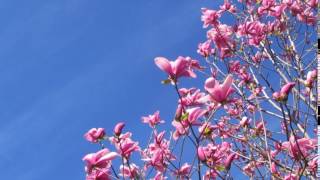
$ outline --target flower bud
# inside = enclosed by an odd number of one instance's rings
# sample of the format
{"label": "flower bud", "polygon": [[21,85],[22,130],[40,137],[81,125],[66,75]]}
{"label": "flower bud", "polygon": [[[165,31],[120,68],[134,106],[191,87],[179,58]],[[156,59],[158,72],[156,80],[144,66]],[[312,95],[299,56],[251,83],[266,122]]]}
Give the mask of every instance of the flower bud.
{"label": "flower bud", "polygon": [[114,129],[114,133],[117,137],[118,136],[121,134],[123,127],[124,129],[125,123],[121,122],[117,124],[116,125]]}

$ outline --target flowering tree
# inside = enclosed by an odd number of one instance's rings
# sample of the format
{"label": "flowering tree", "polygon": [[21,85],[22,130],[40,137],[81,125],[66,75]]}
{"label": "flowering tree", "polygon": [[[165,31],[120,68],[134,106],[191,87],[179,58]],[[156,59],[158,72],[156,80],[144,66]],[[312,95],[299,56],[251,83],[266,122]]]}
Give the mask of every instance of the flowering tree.
{"label": "flowering tree", "polygon": [[[167,76],[163,83],[173,87],[173,93],[177,94],[177,111],[170,122],[173,128],[159,132],[158,127],[166,121],[161,120],[159,110],[153,114],[142,118],[142,122],[150,126],[151,135],[150,139],[141,139],[147,142],[147,147],[140,147],[137,141],[132,140],[132,133],[125,131],[123,122],[116,124],[113,132],[105,132],[103,128],[93,128],[85,134],[85,139],[93,143],[99,144],[102,148],[98,152],[89,154],[84,157],[86,176],[86,180],[129,179],[153,179],[158,180],[167,179],[237,179],[235,175],[241,173],[251,179],[277,179],[294,180],[303,178],[310,179],[316,179],[317,160],[316,149],[317,145],[315,137],[316,131],[316,32],[315,28],[316,18],[317,0],[225,0],[218,9],[203,8],[201,19],[204,28],[208,29],[205,42],[199,44],[197,52],[202,56],[203,60],[195,60],[190,57],[179,56],[176,60],[171,61],[164,57],[155,57],[155,63]],[[196,78],[198,73],[204,74],[206,78],[203,82],[203,87],[185,88],[180,82],[181,78]],[[192,148],[187,150],[194,155],[185,162],[181,158],[187,146]],[[140,162],[133,158],[133,154],[139,154]],[[116,159],[120,159],[120,164],[112,163]],[[228,19],[227,23],[222,22],[223,17]]]}

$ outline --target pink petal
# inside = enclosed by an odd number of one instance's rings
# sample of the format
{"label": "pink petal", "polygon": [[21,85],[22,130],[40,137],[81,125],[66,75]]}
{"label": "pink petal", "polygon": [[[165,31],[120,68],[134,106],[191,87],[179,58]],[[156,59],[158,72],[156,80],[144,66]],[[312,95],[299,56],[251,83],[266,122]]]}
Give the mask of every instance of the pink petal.
{"label": "pink petal", "polygon": [[167,59],[163,57],[159,57],[155,58],[155,63],[160,69],[164,71],[170,75],[172,75],[173,74],[172,67],[168,59]]}

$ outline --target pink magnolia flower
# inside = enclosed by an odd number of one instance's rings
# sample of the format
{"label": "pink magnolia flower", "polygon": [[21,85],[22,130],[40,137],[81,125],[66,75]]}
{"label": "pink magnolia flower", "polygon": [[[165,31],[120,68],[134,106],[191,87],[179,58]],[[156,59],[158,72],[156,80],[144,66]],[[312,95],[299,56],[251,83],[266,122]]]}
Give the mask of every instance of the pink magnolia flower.
{"label": "pink magnolia flower", "polygon": [[280,18],[281,15],[284,14],[284,10],[288,7],[287,6],[285,3],[281,4],[275,4],[275,1],[273,0],[263,0],[262,3],[262,7],[261,5],[258,9],[258,14],[261,15],[265,13],[266,13],[271,16],[273,16],[277,18]]}
{"label": "pink magnolia flower", "polygon": [[217,130],[217,126],[216,125],[212,125],[210,122],[206,122],[202,124],[198,129],[199,132],[202,136],[206,137],[210,137],[214,138],[216,135],[213,133],[212,133],[216,128]]}
{"label": "pink magnolia flower", "polygon": [[295,83],[294,82],[290,82],[286,84],[281,88],[281,89],[280,93],[283,94],[289,94],[289,93],[291,90],[295,85]]}
{"label": "pink magnolia flower", "polygon": [[219,22],[218,20],[221,16],[221,15],[220,11],[211,10],[206,8],[201,8],[202,12],[201,21],[205,22],[204,23],[203,26],[203,28],[207,28],[210,25],[215,26],[220,23]]}
{"label": "pink magnolia flower", "polygon": [[198,61],[194,60],[193,60],[189,57],[184,58],[186,57],[179,56],[175,61],[170,61],[167,59],[163,57],[159,57],[155,58],[155,63],[159,68],[169,74],[169,79],[173,81],[174,82],[176,82],[178,78],[183,77],[190,77],[194,78],[197,76],[196,75],[193,71],[193,69],[201,69],[200,64],[199,66]]}
{"label": "pink magnolia flower", "polygon": [[133,179],[137,179],[137,178],[139,175],[139,167],[136,165],[132,163],[131,165],[130,163],[130,167],[126,165],[126,166],[121,165],[120,168],[119,173],[120,171],[120,176],[127,178]]}
{"label": "pink magnolia flower", "polygon": [[130,139],[131,138],[127,138],[119,142],[116,147],[121,155],[122,156],[128,158],[129,158],[132,153],[132,152],[137,151],[141,150],[140,149],[139,145],[138,147],[138,142],[135,142]]}
{"label": "pink magnolia flower", "polygon": [[111,173],[109,169],[97,169],[93,170],[90,174],[87,174],[86,179],[87,180],[112,180],[111,176],[110,178]]}
{"label": "pink magnolia flower", "polygon": [[101,169],[105,168],[109,168],[111,164],[111,160],[113,160],[118,154],[114,152],[110,152],[109,150],[105,148],[95,153],[87,154],[87,155],[83,157],[83,161],[87,162],[86,163],[86,171],[89,175],[93,169],[96,168]]}
{"label": "pink magnolia flower", "polygon": [[226,57],[230,57],[235,46],[235,42],[232,37],[233,33],[233,29],[232,27],[225,24],[220,24],[216,27],[211,29],[207,32],[207,37],[208,39],[213,41],[217,49],[219,50],[220,56],[222,59]]}
{"label": "pink magnolia flower", "polygon": [[304,9],[300,1],[296,1],[296,0],[292,2],[292,1],[289,0],[286,4],[288,5],[291,11],[291,12],[294,16],[298,14],[303,12]]}
{"label": "pink magnolia flower", "polygon": [[196,108],[191,108],[186,110],[186,114],[184,115],[184,119],[176,120],[172,121],[172,124],[176,129],[173,135],[173,137],[176,141],[180,136],[187,134],[189,129],[189,126],[192,125],[198,125],[200,124],[197,120],[204,115],[207,111],[202,109],[199,107],[194,107]]}
{"label": "pink magnolia flower", "polygon": [[174,171],[174,173],[176,176],[185,177],[189,175],[191,169],[191,165],[188,164],[188,163],[184,163],[186,164],[183,164],[179,170]]}
{"label": "pink magnolia flower", "polygon": [[230,153],[232,154],[228,155],[225,161],[224,165],[226,169],[230,169],[231,165],[231,164],[233,161],[237,156],[235,153]]}
{"label": "pink magnolia flower", "polygon": [[119,123],[118,122],[114,128],[114,133],[117,137],[118,136],[122,133],[122,129],[124,128],[125,124],[126,123],[120,122]]}
{"label": "pink magnolia flower", "polygon": [[307,0],[307,4],[312,8],[317,8],[318,0]]}
{"label": "pink magnolia flower", "polygon": [[152,180],[164,180],[168,178],[164,176],[163,173],[158,171],[155,176],[156,177],[149,179]]}
{"label": "pink magnolia flower", "polygon": [[300,159],[302,155],[305,158],[309,156],[309,154],[310,150],[314,150],[316,148],[317,142],[315,139],[303,138],[297,139],[293,136],[291,136],[289,140],[290,141],[284,142],[282,144],[282,149],[288,151],[288,152],[290,156],[295,158],[296,159]]}
{"label": "pink magnolia flower", "polygon": [[[225,161],[228,157],[230,155],[230,151],[231,147],[230,143],[226,142],[221,142],[223,143],[219,145],[215,145],[211,143],[210,143],[206,146],[199,146],[197,150],[198,157],[200,161],[206,162],[206,164],[210,167],[215,168],[219,166],[221,166],[225,167],[226,161]],[[231,163],[231,159],[229,159],[230,161]]]}
{"label": "pink magnolia flower", "polygon": [[316,80],[317,76],[317,71],[316,69],[311,71],[310,70],[307,74],[307,77],[305,81],[306,82],[304,82],[307,87],[312,87],[314,80]]}
{"label": "pink magnolia flower", "polygon": [[286,84],[281,88],[280,92],[277,92],[273,93],[273,98],[278,101],[283,101],[287,100],[288,95],[291,90],[295,85],[295,83],[294,82],[290,82]]}
{"label": "pink magnolia flower", "polygon": [[276,165],[273,161],[270,168],[271,173],[274,174],[279,174],[278,169],[277,171]]}
{"label": "pink magnolia flower", "polygon": [[307,8],[302,12],[297,14],[297,19],[300,21],[305,23],[309,25],[315,25],[317,21],[317,15],[312,12],[311,9],[312,8]]}
{"label": "pink magnolia flower", "polygon": [[240,71],[241,66],[240,61],[236,60],[238,61],[231,61],[233,60],[229,61],[229,66],[230,72],[237,73]]}
{"label": "pink magnolia flower", "polygon": [[238,26],[237,33],[240,36],[244,36],[244,35],[248,36],[248,41],[249,45],[258,46],[259,46],[260,42],[265,39],[267,31],[267,29],[268,29],[264,23],[260,23],[262,22],[255,20],[257,21],[246,22]]}
{"label": "pink magnolia flower", "polygon": [[129,158],[132,153],[132,152],[136,151],[140,151],[140,147],[138,145],[139,143],[134,141],[131,139],[132,133],[128,132],[127,133],[121,134],[116,137],[110,137],[109,139],[112,144],[114,144],[120,155],[125,158]]}
{"label": "pink magnolia flower", "polygon": [[227,101],[228,98],[230,94],[231,94],[235,91],[234,90],[232,87],[233,80],[232,75],[228,75],[225,80],[223,84],[221,84],[215,79],[211,77],[206,80],[204,89],[205,88],[208,91],[210,99],[216,102],[222,103]]}
{"label": "pink magnolia flower", "polygon": [[203,177],[203,180],[215,180],[216,178],[217,177],[218,177],[217,171],[212,169],[209,169],[209,171],[208,169]]}
{"label": "pink magnolia flower", "polygon": [[157,124],[162,123],[164,123],[164,121],[160,119],[159,111],[157,111],[152,115],[150,115],[146,117],[142,117],[142,122],[144,123],[148,123],[151,128],[154,128]]}
{"label": "pink magnolia flower", "polygon": [[155,133],[154,138],[154,142],[149,144],[147,148],[142,153],[143,159],[146,163],[146,168],[150,166],[154,167],[156,169],[161,172],[164,172],[166,169],[168,162],[168,160],[174,160],[175,158],[170,149],[170,143],[168,140],[164,139],[164,132],[158,133],[160,134]]}
{"label": "pink magnolia flower", "polygon": [[84,137],[87,141],[91,142],[96,143],[100,140],[104,138],[105,134],[104,128],[94,128],[90,129],[87,133],[85,133]]}
{"label": "pink magnolia flower", "polygon": [[249,120],[249,118],[245,116],[245,117],[242,118],[239,124],[243,127],[248,126],[250,124],[251,120],[250,118]]}
{"label": "pink magnolia flower", "polygon": [[236,7],[229,2],[229,0],[224,0],[224,4],[221,6],[220,7],[221,10],[224,11],[229,11],[231,13],[235,13],[236,11]]}
{"label": "pink magnolia flower", "polygon": [[213,54],[214,54],[214,49],[212,49],[211,45],[211,41],[209,40],[203,43],[200,43],[198,46],[197,53],[198,53],[204,57],[208,57]]}
{"label": "pink magnolia flower", "polygon": [[312,159],[312,160],[308,162],[308,168],[311,172],[316,173],[318,168],[319,155],[318,155],[313,158]]}
{"label": "pink magnolia flower", "polygon": [[298,180],[299,178],[296,174],[290,173],[291,174],[287,174],[283,179],[284,180]]}
{"label": "pink magnolia flower", "polygon": [[200,100],[205,96],[205,93],[202,93],[199,89],[193,88],[188,89],[184,88],[178,89],[181,96],[181,99],[179,99],[179,105],[180,103],[183,107],[192,106],[201,105],[204,103]]}

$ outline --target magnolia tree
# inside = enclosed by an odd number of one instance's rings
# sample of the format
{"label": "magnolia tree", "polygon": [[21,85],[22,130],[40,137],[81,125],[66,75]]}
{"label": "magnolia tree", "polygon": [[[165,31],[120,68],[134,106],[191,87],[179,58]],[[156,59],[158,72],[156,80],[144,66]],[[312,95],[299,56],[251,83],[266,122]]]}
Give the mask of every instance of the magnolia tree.
{"label": "magnolia tree", "polygon": [[[217,9],[203,8],[201,19],[203,26],[207,31],[204,42],[199,44],[197,52],[202,56],[204,60],[196,60],[190,57],[178,56],[175,61],[162,57],[155,57],[155,63],[168,77],[162,82],[177,95],[177,109],[169,122],[171,128],[160,132],[159,126],[166,121],[161,119],[158,111],[151,115],[142,118],[142,123],[148,124],[152,133],[150,138],[141,139],[146,146],[141,148],[137,141],[133,140],[131,131],[127,131],[123,122],[116,124],[113,132],[107,132],[102,128],[92,128],[84,135],[85,139],[100,146],[97,152],[84,155],[86,180],[126,179],[153,179],[157,180],[168,179],[238,179],[240,173],[249,179],[283,179],[287,180],[306,179],[317,179],[317,173],[316,110],[316,22],[317,0],[224,0]],[[205,78],[201,87],[186,88],[180,83],[182,78],[196,78],[201,73]],[[189,154],[187,160],[181,158],[185,152]]]}

